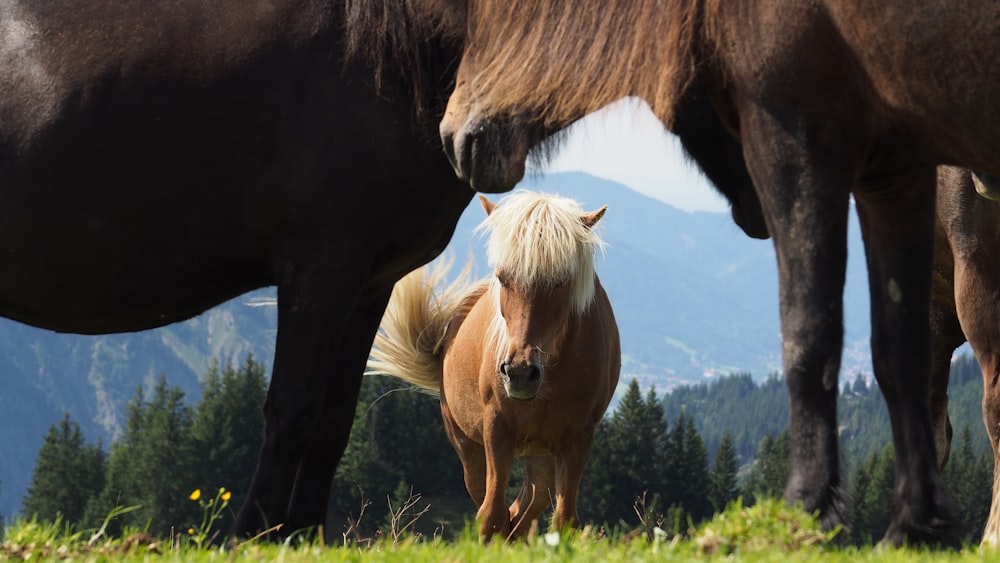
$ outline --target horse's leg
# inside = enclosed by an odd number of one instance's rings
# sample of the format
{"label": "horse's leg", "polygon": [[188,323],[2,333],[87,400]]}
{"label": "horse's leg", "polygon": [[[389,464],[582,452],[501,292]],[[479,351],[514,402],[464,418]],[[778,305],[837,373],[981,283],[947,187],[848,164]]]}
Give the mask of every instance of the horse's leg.
{"label": "horse's leg", "polygon": [[949,458],[951,441],[953,432],[948,413],[948,386],[950,377],[951,359],[955,349],[966,341],[957,315],[954,282],[954,268],[948,241],[938,225],[938,231],[935,241],[935,268],[932,287],[932,298],[930,304],[931,350],[930,404],[933,432],[939,469],[943,469]]}
{"label": "horse's leg", "polygon": [[994,279],[995,262],[991,256],[976,256],[963,259],[957,258],[955,281],[956,303],[963,328],[980,366],[983,382],[982,416],[994,456],[994,478],[990,511],[981,540],[984,545],[1000,546],[1000,337],[997,321],[1000,316],[1000,301],[996,294],[997,288],[989,281]]}
{"label": "horse's leg", "polygon": [[935,169],[930,168],[912,172],[874,193],[863,193],[856,198],[861,227],[865,238],[872,311],[872,354],[874,371],[887,405],[892,426],[895,461],[895,481],[892,518],[883,540],[894,545],[906,543],[952,543],[955,530],[951,502],[939,473],[930,413],[930,333],[929,326],[930,290],[933,255],[935,194]]}
{"label": "horse's leg", "polygon": [[577,508],[577,498],[584,469],[590,454],[593,438],[593,430],[572,441],[577,447],[571,447],[556,459],[556,505],[553,517],[553,527],[560,530],[569,526],[579,526],[579,518]]}
{"label": "horse's leg", "polygon": [[[801,139],[809,136],[788,129],[763,110],[740,113],[745,124],[741,129],[748,168],[754,180],[775,249],[779,276],[779,295],[784,372],[790,400],[790,468],[784,496],[789,503],[799,503],[809,512],[818,511],[821,524],[826,530],[847,524],[839,461],[836,407],[843,335],[843,290],[846,267],[846,240],[850,179],[830,151],[808,150]],[[820,161],[827,157],[834,158],[833,162]],[[841,146],[831,141],[830,147]]]}
{"label": "horse's leg", "polygon": [[498,407],[492,404],[486,404],[483,417],[483,434],[486,462],[486,477],[485,498],[477,514],[477,519],[480,523],[480,531],[482,539],[487,540],[498,534],[506,539],[510,534],[510,515],[505,498],[506,489],[509,482],[513,456],[513,451],[507,429],[499,419]]}
{"label": "horse's leg", "polygon": [[533,456],[522,458],[524,466],[524,481],[518,496],[509,508],[512,529],[510,537],[515,538],[524,537],[529,531],[533,523],[552,503],[552,495],[555,489],[555,458],[549,454],[545,456]]}
{"label": "horse's leg", "polygon": [[465,485],[467,490],[477,507],[482,507],[486,492],[486,455],[484,446],[469,438],[459,427],[445,401],[442,401],[441,405],[443,425],[447,436],[462,463]]}
{"label": "horse's leg", "polygon": [[[982,404],[983,419],[989,436],[994,458],[994,478],[992,490],[992,499],[989,515],[983,531],[982,544],[995,547],[1000,546],[1000,350],[995,347],[982,351],[976,350],[976,356],[980,364],[984,381],[984,388]],[[993,330],[996,331],[996,321],[997,317],[993,317]]]}
{"label": "horse's leg", "polygon": [[[279,328],[271,380],[264,406],[265,422],[264,440],[247,498],[235,521],[234,533],[241,537],[281,524],[281,536],[296,531],[287,529],[289,503],[296,477],[323,408],[328,380],[329,347],[340,340],[353,308],[358,301],[365,278],[363,264],[333,272],[323,266],[337,262],[337,256],[326,255],[321,259],[303,259],[301,268],[287,275],[288,282],[278,286],[278,318]],[[350,261],[354,254],[340,258]]]}
{"label": "horse's leg", "polygon": [[336,368],[327,379],[325,399],[316,430],[298,471],[288,510],[288,529],[292,531],[326,523],[330,491],[335,473],[350,436],[364,369],[375,333],[391,292],[385,291],[355,308],[343,337],[325,354],[325,358],[336,358]]}

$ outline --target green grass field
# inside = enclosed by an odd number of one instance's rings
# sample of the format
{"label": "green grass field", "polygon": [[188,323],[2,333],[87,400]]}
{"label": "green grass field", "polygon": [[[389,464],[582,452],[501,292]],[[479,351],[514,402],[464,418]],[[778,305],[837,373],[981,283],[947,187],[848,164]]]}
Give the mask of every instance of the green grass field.
{"label": "green grass field", "polygon": [[210,527],[179,534],[175,539],[154,538],[137,531],[129,531],[120,538],[108,537],[98,530],[76,531],[54,523],[20,520],[7,527],[0,549],[0,559],[20,560],[129,561],[147,560],[210,561],[367,561],[449,562],[574,561],[630,562],[659,560],[682,561],[875,561],[883,562],[950,561],[994,561],[999,554],[970,545],[959,551],[939,551],[915,548],[859,548],[841,545],[831,533],[821,532],[811,515],[786,507],[782,501],[766,501],[751,507],[733,506],[697,528],[677,536],[654,527],[642,527],[622,537],[608,537],[592,529],[533,536],[524,542],[480,544],[470,526],[460,539],[452,541],[408,533],[407,523],[371,539],[345,534],[342,542],[332,546],[294,536],[281,545],[258,540],[221,546]]}

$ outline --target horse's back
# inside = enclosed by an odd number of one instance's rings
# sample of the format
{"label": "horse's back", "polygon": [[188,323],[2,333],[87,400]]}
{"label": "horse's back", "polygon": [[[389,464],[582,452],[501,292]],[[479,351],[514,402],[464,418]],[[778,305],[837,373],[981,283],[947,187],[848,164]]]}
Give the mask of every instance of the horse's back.
{"label": "horse's back", "polygon": [[445,246],[468,192],[414,122],[414,105],[400,82],[386,78],[382,97],[375,95],[370,70],[357,61],[345,63],[336,2],[294,2],[98,1],[82,6],[63,0],[25,1],[0,7],[0,167],[0,237],[6,250],[0,257],[0,315],[55,330],[78,332],[112,332],[149,328],[184,319],[249,290],[290,280],[295,272],[357,253],[356,270],[369,270],[370,284],[386,287],[414,267],[429,260]]}
{"label": "horse's back", "polygon": [[1000,35],[996,32],[1000,17],[1000,4],[991,1],[967,2],[959,9],[947,3],[924,1],[915,6],[912,2],[897,0],[875,3],[852,0],[827,0],[834,21],[857,57],[886,116],[892,122],[905,122],[924,150],[931,146],[935,158],[983,171],[1000,171],[996,155],[1000,153],[1000,104],[1000,81],[991,78],[991,70],[1000,67]]}
{"label": "horse's back", "polygon": [[1000,17],[1000,4],[989,1],[967,2],[959,10],[950,4],[938,2],[823,0],[819,2],[761,3],[749,12],[739,4],[721,3],[713,29],[721,30],[715,40],[732,46],[720,51],[737,96],[757,101],[783,116],[804,112],[816,119],[859,129],[855,134],[880,137],[871,150],[880,150],[877,162],[899,162],[909,167],[916,160],[931,166],[945,162],[999,175],[1000,131],[1000,81],[992,79],[991,70],[1000,67],[1000,35],[995,31]]}

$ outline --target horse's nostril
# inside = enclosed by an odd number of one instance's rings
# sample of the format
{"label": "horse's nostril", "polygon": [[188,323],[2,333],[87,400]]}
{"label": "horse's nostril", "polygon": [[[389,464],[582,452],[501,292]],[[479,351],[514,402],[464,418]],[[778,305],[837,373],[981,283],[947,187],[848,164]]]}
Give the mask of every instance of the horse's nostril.
{"label": "horse's nostril", "polygon": [[535,382],[539,380],[541,376],[541,370],[536,366],[533,365],[529,367],[527,380],[530,382]]}

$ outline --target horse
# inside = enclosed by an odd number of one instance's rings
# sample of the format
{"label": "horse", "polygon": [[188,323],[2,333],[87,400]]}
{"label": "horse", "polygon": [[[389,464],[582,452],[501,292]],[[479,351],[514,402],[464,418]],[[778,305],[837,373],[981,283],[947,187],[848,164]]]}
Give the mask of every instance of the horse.
{"label": "horse", "polygon": [[[260,287],[277,286],[278,334],[265,410],[264,443],[247,497],[232,532],[242,537],[283,525],[277,535],[324,526],[332,477],[349,435],[367,354],[395,281],[442,252],[474,192],[456,177],[443,155],[436,128],[453,81],[459,50],[447,37],[420,33],[409,58],[388,63],[373,55],[389,48],[378,36],[352,42],[345,32],[351,20],[373,21],[392,16],[368,2],[350,0],[181,2],[96,0],[83,5],[65,0],[16,0],[0,8],[0,316],[55,331],[94,334],[144,330],[184,320],[226,300]],[[410,19],[414,31],[438,24]]]}
{"label": "horse", "polygon": [[[525,156],[575,119],[625,96],[645,99],[667,129],[688,120],[718,122],[728,137],[726,161],[742,161],[758,199],[759,217],[739,199],[730,198],[735,216],[762,220],[776,248],[779,273],[784,369],[791,405],[791,460],[784,498],[818,514],[824,528],[847,527],[837,440],[836,401],[841,350],[847,216],[853,195],[864,236],[871,297],[873,365],[892,420],[897,473],[892,516],[884,541],[957,545],[953,509],[938,469],[928,399],[930,388],[930,291],[933,254],[936,167],[941,164],[959,165],[989,176],[1000,174],[1000,113],[995,109],[1000,87],[981,72],[1000,63],[1000,38],[995,31],[1000,5],[978,1],[955,11],[927,1],[868,4],[835,0],[798,1],[775,4],[704,0],[560,2],[469,0],[448,3],[418,2],[426,14],[449,12],[458,25],[450,32],[464,36],[464,53],[440,133],[456,172],[481,192],[506,192],[523,174]],[[683,116],[693,84],[706,96],[697,105],[714,115]]]}
{"label": "horse", "polygon": [[1000,239],[1000,204],[977,196],[972,188],[976,178],[968,171],[951,167],[941,167],[938,174],[937,219],[934,272],[931,307],[932,353],[932,385],[931,403],[935,426],[942,430],[937,434],[939,463],[942,467],[947,461],[951,435],[947,411],[947,389],[952,355],[957,347],[968,341],[980,365],[984,384],[982,407],[983,420],[994,455],[994,480],[991,508],[982,539],[982,545],[997,546],[1000,542],[1000,381],[996,378],[1000,370],[1000,352],[997,348],[1000,334],[997,321],[1000,316],[1000,269],[992,255]]}
{"label": "horse", "polygon": [[[496,536],[510,539],[524,537],[537,517],[555,501],[552,525],[556,530],[579,523],[576,504],[580,480],[593,443],[595,429],[606,411],[618,382],[621,363],[619,334],[612,307],[594,269],[594,253],[603,244],[593,230],[607,207],[585,214],[573,199],[524,191],[507,196],[498,206],[480,196],[487,218],[481,227],[490,232],[487,257],[496,274],[474,284],[458,280],[436,295],[434,290],[445,276],[448,266],[415,271],[396,285],[372,350],[367,372],[391,375],[438,394],[445,430],[462,463],[466,488],[478,508],[479,534],[484,541]],[[504,497],[515,456],[523,460],[524,483],[509,509]]]}

